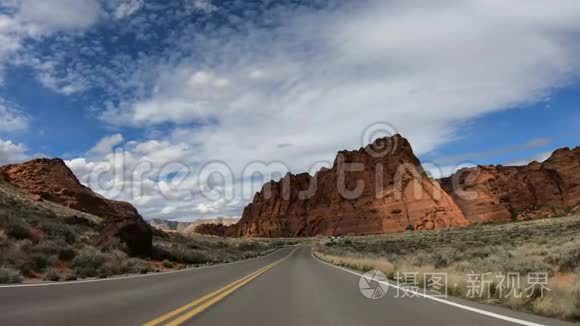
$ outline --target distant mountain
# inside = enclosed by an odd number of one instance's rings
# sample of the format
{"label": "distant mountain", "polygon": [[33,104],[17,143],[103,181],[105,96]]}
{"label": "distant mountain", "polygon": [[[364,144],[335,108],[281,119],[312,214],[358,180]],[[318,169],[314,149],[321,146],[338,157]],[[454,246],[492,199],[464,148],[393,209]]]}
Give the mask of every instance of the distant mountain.
{"label": "distant mountain", "polygon": [[189,234],[194,233],[197,227],[203,224],[213,224],[215,225],[222,224],[225,226],[229,226],[237,223],[240,220],[236,218],[218,218],[214,219],[202,219],[190,222],[182,222],[159,219],[154,219],[147,221],[151,226],[157,229],[167,232],[174,232],[184,234]]}

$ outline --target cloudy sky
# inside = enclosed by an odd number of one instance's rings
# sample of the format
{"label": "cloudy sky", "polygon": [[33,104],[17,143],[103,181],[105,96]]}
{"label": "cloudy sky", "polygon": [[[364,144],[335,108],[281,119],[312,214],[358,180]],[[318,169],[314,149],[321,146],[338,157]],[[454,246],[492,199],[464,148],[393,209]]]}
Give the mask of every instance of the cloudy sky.
{"label": "cloudy sky", "polygon": [[556,147],[580,145],[580,2],[576,0],[442,0],[360,0],[0,0],[0,163],[15,162],[40,156],[63,157],[82,181],[104,195],[133,202],[147,219],[155,217],[188,220],[205,217],[237,216],[256,189],[245,185],[257,181],[246,170],[288,169],[293,172],[313,171],[333,160],[337,150],[359,148],[378,134],[398,132],[410,139],[416,152],[434,173],[448,173],[458,166],[482,163],[521,164],[545,158]]}

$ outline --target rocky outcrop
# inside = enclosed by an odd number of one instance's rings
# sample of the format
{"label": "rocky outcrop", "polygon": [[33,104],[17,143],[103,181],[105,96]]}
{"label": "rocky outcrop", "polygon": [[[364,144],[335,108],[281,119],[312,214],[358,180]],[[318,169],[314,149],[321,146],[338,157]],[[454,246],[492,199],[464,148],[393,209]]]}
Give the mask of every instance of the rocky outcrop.
{"label": "rocky outcrop", "polygon": [[206,223],[198,225],[195,229],[195,233],[224,237],[225,236],[229,233],[230,228],[231,227],[223,224],[207,223]]}
{"label": "rocky outcrop", "polygon": [[410,229],[429,229],[460,226],[469,224],[462,212],[447,193],[441,189],[438,183],[427,176],[407,140],[399,135],[380,139],[368,146],[355,151],[343,151],[338,154],[331,169],[323,169],[314,176],[307,174],[287,175],[280,181],[267,183],[246,208],[239,223],[227,230],[229,236],[277,237],[291,237],[325,235],[362,235],[398,232]]}
{"label": "rocky outcrop", "polygon": [[450,177],[441,180],[442,187],[449,193],[469,220],[476,223],[495,221],[506,221],[512,219],[525,219],[554,216],[579,210],[580,200],[580,146],[574,149],[564,148],[555,151],[552,156],[542,163],[533,162],[525,166],[495,166],[491,165],[461,170]]}
{"label": "rocky outcrop", "polygon": [[109,200],[93,192],[90,188],[83,186],[72,172],[61,159],[38,159],[28,162],[0,167],[0,173],[7,182],[29,193],[38,200],[46,200],[73,209],[103,218],[105,222],[100,235],[96,241],[97,245],[103,245],[115,238],[119,238],[126,243],[131,255],[150,255],[152,248],[152,233],[150,227],[142,218],[134,207],[130,203]]}

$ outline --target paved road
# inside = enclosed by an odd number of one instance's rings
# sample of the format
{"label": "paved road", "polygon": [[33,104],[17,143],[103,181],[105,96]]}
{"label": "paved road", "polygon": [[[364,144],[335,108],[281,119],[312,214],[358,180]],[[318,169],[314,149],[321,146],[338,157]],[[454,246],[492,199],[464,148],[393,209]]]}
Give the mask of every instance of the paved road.
{"label": "paved road", "polygon": [[[284,248],[270,256],[244,262],[176,273],[125,279],[65,285],[0,288],[0,325],[141,325],[149,322],[149,325],[235,325],[239,326],[250,325],[431,325],[518,325],[513,322],[424,298],[395,298],[395,290],[391,288],[383,299],[371,300],[363,297],[358,288],[359,276],[317,261],[312,257],[310,247]],[[569,325],[565,323],[510,311],[505,309],[480,305],[454,300],[454,302],[519,320],[520,324]]]}

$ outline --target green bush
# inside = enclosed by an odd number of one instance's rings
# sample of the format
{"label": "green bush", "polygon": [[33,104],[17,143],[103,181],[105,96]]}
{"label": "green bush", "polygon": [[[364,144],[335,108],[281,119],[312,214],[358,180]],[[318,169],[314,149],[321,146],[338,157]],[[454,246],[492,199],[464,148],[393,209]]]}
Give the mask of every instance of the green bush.
{"label": "green bush", "polygon": [[21,283],[23,279],[21,274],[19,271],[12,268],[6,267],[0,267],[0,284]]}
{"label": "green bush", "polygon": [[49,257],[41,253],[36,253],[31,255],[31,259],[34,267],[34,270],[40,272],[44,271],[49,265],[50,263]]}

